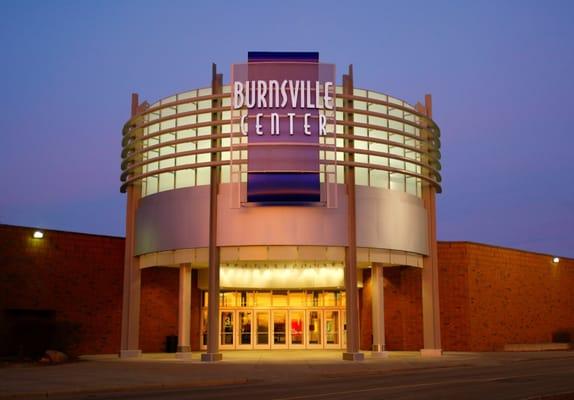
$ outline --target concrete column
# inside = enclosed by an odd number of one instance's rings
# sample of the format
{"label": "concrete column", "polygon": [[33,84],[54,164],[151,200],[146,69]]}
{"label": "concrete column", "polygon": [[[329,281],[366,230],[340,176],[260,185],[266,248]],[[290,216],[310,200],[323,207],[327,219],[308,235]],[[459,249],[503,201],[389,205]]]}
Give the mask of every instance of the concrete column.
{"label": "concrete column", "polygon": [[[140,294],[141,290],[141,275],[139,265],[139,258],[134,254],[135,244],[135,216],[141,194],[141,188],[138,182],[127,186],[126,223],[125,254],[124,263],[123,294],[121,337],[120,358],[126,358],[141,357],[141,351],[139,347]],[[132,94],[131,115],[133,117],[137,114],[139,105],[139,99],[136,93]]]}
{"label": "concrete column", "polygon": [[190,333],[191,323],[191,265],[187,264],[182,264],[179,269],[179,291],[178,314],[178,344],[176,358],[181,358],[186,359],[191,358]]}
{"label": "concrete column", "polygon": [[372,330],[373,334],[372,355],[374,357],[384,357],[388,356],[385,346],[385,334],[384,311],[384,291],[383,266],[376,263],[372,265],[371,284],[372,312]]}
{"label": "concrete column", "polygon": [[[428,233],[428,244],[429,254],[423,258],[422,285],[423,325],[423,334],[424,348],[420,350],[422,356],[442,356],[441,342],[440,319],[439,293],[438,282],[438,262],[436,234],[436,207],[435,196],[436,192],[434,187],[430,185],[423,185],[422,200],[427,213]],[[432,101],[430,95],[425,95],[425,106],[417,103],[417,111],[426,114],[427,117],[432,118]]]}
{"label": "concrete column", "polygon": [[[344,274],[346,297],[346,305],[347,345],[346,352],[343,353],[343,359],[351,361],[360,361],[364,359],[364,355],[360,351],[359,312],[359,304],[357,284],[357,257],[356,234],[356,209],[355,186],[355,172],[353,164],[348,164],[346,168],[346,185],[348,198],[347,221],[348,225],[345,269]],[[343,91],[345,95],[353,95],[353,77],[352,66],[349,66],[349,73],[343,76]],[[353,133],[352,126],[345,126],[346,134],[352,137]],[[347,162],[354,163],[354,154],[351,152],[347,154]],[[352,100],[345,99],[345,108],[353,108]],[[345,115],[345,119],[349,121],[353,121],[353,114],[348,111]],[[352,148],[354,145],[352,138],[348,138],[346,147]]]}
{"label": "concrete column", "polygon": [[[209,237],[208,286],[208,328],[207,353],[203,353],[201,357],[202,361],[218,361],[222,359],[222,355],[219,351],[219,283],[220,279],[219,250],[217,246],[217,199],[219,184],[219,167],[211,165],[210,170],[210,194]],[[222,93],[222,84],[223,78],[221,74],[217,74],[215,63],[212,66],[212,94]],[[219,139],[212,137],[211,144],[212,151],[219,147]],[[219,153],[215,151],[211,153],[211,162],[219,160]],[[216,99],[212,101],[212,108],[220,107],[221,99]],[[212,126],[212,135],[217,135],[220,131],[220,126]],[[221,119],[220,113],[212,113],[212,122]]]}

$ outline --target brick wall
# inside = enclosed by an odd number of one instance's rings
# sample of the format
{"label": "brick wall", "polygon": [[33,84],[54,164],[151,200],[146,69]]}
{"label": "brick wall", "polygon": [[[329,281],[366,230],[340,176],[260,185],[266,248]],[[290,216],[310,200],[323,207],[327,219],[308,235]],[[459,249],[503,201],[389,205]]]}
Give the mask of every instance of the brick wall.
{"label": "brick wall", "polygon": [[141,276],[140,331],[140,349],[144,352],[158,352],[165,351],[165,338],[169,335],[177,335],[178,303],[179,279],[179,270],[176,268],[168,268],[154,267],[142,269]]}
{"label": "brick wall", "polygon": [[[34,229],[0,224],[0,315],[3,335],[9,335],[13,325],[28,313],[40,310],[50,312],[52,323],[73,325],[76,338],[69,351],[76,354],[91,353],[110,353],[118,351],[120,339],[124,245],[124,238],[112,237],[46,230],[44,239],[32,239]],[[22,346],[17,337],[5,338],[1,342],[16,346]],[[6,354],[15,349],[3,349]]]}
{"label": "brick wall", "polygon": [[[383,269],[384,287],[385,336],[387,350],[419,350],[422,346],[422,301],[421,270],[417,268],[405,267],[392,267]],[[360,296],[360,333],[361,349],[370,351],[372,343],[372,329],[371,272],[369,268],[363,271],[363,285]]]}
{"label": "brick wall", "polygon": [[[549,342],[558,330],[574,330],[574,259],[563,259],[556,266],[550,256],[466,242],[439,242],[438,248],[442,346],[444,350],[473,351],[500,350],[505,344]],[[14,322],[29,312],[46,312],[40,317],[73,326],[75,337],[70,352],[78,354],[117,353],[120,346],[124,245],[124,238],[45,230],[44,240],[31,239],[34,229],[0,224],[0,343],[0,355],[21,345],[21,338],[10,336]],[[422,346],[421,269],[407,267],[384,268],[386,344],[389,350],[419,350]],[[166,335],[177,334],[178,281],[179,275],[177,268],[151,268],[142,270],[140,346],[146,352],[164,351]],[[364,288],[360,290],[361,349],[371,349],[371,313],[370,270],[364,270]],[[196,351],[199,345],[200,299],[198,290],[192,290],[191,346]],[[197,272],[193,270],[193,288],[197,289]]]}
{"label": "brick wall", "polygon": [[439,283],[439,294],[442,346],[443,350],[460,351],[468,351],[470,344],[470,308],[468,292],[468,265],[469,261],[466,243],[460,243],[438,242]]}
{"label": "brick wall", "polygon": [[[176,268],[154,267],[143,269],[141,277],[140,334],[140,349],[144,352],[165,352],[165,336],[178,334],[178,304],[179,282],[179,270]],[[200,292],[197,288],[197,271],[192,269],[192,287],[190,341],[191,348],[195,351],[199,350],[200,340],[199,334],[200,326]]]}
{"label": "brick wall", "polygon": [[385,335],[386,341],[386,346],[388,350],[419,350],[423,346],[422,325],[422,270],[418,268],[406,267],[384,268],[383,274],[384,280]]}
{"label": "brick wall", "polygon": [[470,351],[489,351],[502,349],[505,344],[520,343],[539,343],[550,342],[555,331],[566,329],[574,332],[574,260],[563,259],[558,265],[553,264],[550,256],[471,243],[467,243],[466,248],[468,255],[468,289],[470,320]]}
{"label": "brick wall", "polygon": [[552,256],[468,242],[439,242],[439,269],[442,347],[446,350],[485,351],[502,350],[505,344],[540,343],[552,341],[553,333],[562,330],[568,330],[574,334],[574,288],[574,259],[562,259],[558,265],[552,264]]}

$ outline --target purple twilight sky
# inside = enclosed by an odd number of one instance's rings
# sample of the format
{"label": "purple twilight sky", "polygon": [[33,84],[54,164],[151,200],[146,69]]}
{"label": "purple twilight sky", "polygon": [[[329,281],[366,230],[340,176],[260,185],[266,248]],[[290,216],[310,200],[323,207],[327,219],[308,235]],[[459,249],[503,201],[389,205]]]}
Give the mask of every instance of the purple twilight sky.
{"label": "purple twilight sky", "polygon": [[347,64],[354,64],[356,86],[385,92],[413,103],[432,92],[434,103],[434,118],[442,129],[443,193],[438,196],[438,234],[440,240],[468,240],[574,257],[574,1],[376,1],[370,2],[270,1],[206,2],[192,1],[6,1],[0,1],[0,91],[0,223],[4,223],[123,236],[125,197],[119,193],[120,130],[129,113],[131,92],[139,92],[142,98],[152,101],[185,90],[208,85],[213,61],[229,80],[230,63],[246,61],[248,50],[319,51],[322,61],[337,63],[339,79]]}

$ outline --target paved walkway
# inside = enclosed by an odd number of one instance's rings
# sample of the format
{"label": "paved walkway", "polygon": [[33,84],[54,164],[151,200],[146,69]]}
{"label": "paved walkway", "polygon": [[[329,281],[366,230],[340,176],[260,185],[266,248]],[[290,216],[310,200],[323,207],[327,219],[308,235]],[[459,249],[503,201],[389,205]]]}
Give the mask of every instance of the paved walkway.
{"label": "paved walkway", "polygon": [[474,366],[498,366],[508,363],[537,359],[570,358],[574,361],[574,352],[500,353],[447,353],[441,358],[421,358],[418,352],[390,352],[388,359],[372,358],[368,352],[364,362],[343,361],[341,351],[284,350],[280,351],[235,351],[223,352],[224,361],[212,363],[200,362],[200,353],[194,353],[191,360],[177,360],[174,354],[145,354],[141,359],[121,360],[115,355],[83,356],[80,361],[61,365],[45,366],[31,365],[0,368],[0,398],[31,398],[71,394],[188,388],[200,386],[243,384],[251,382],[263,382],[267,383],[330,378],[392,373],[399,371]]}

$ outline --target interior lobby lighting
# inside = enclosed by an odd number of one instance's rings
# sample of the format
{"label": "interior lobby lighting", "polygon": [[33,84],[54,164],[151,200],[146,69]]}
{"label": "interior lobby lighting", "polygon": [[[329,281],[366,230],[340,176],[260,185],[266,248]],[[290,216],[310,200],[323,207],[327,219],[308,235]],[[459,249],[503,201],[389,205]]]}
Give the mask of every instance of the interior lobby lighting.
{"label": "interior lobby lighting", "polygon": [[45,234],[41,231],[38,231],[38,230],[33,233],[33,238],[38,239],[43,239],[44,235]]}
{"label": "interior lobby lighting", "polygon": [[554,257],[552,260],[552,261],[554,264],[558,264],[560,262],[560,258],[558,257]]}

